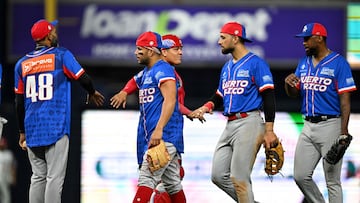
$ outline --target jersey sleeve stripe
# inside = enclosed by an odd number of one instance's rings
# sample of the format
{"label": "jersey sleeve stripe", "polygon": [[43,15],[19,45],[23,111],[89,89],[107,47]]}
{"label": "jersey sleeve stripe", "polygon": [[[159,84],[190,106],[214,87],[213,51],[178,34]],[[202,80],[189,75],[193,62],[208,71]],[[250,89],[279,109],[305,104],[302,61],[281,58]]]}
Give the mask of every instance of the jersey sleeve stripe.
{"label": "jersey sleeve stripe", "polygon": [[166,77],[159,80],[159,86],[158,84],[159,88],[161,84],[169,80],[175,81],[175,78],[171,77]]}
{"label": "jersey sleeve stripe", "polygon": [[357,90],[357,89],[355,85],[353,86],[339,89],[338,92],[340,94],[347,92],[351,92]]}
{"label": "jersey sleeve stripe", "polygon": [[73,72],[69,70],[66,66],[63,66],[63,70],[66,76],[72,79],[76,80],[85,72],[84,69],[81,68],[78,72],[74,74]]}
{"label": "jersey sleeve stripe", "polygon": [[260,93],[261,92],[267,89],[274,89],[274,85],[272,84],[267,84],[263,85],[263,86],[259,88]]}
{"label": "jersey sleeve stripe", "polygon": [[14,88],[14,92],[17,94],[24,94],[24,85],[22,80],[20,78],[18,81],[17,87]]}

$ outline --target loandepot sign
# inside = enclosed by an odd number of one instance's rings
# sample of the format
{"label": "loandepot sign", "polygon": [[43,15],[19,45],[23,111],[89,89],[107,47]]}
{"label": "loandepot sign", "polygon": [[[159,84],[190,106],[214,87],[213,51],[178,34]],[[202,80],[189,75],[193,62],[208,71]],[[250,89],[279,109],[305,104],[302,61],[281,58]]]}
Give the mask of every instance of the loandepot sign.
{"label": "loandepot sign", "polygon": [[[77,4],[71,5],[60,5],[58,13],[60,22],[58,26],[60,45],[70,49],[79,60],[84,63],[119,64],[137,63],[134,56],[136,37],[144,31],[153,31],[163,34],[173,33],[179,36],[182,40],[184,45],[183,56],[183,65],[223,63],[227,58],[221,52],[217,42],[220,30],[223,24],[230,21],[237,21],[245,25],[248,38],[255,42],[247,44],[248,48],[253,52],[264,58],[269,62],[283,62],[296,61],[305,54],[302,45],[302,40],[293,36],[302,30],[303,25],[309,22],[320,22],[327,27],[329,35],[328,44],[333,50],[343,54],[345,49],[344,43],[345,23],[344,25],[345,12],[344,8],[323,8],[319,9],[313,8],[251,7],[247,8],[241,7],[209,7],[195,6],[191,7],[153,6],[131,6],[102,4],[82,5]],[[9,48],[10,58],[16,58],[33,49],[34,45],[29,34],[30,27],[37,19],[42,18],[42,5],[17,4],[13,6],[12,26],[12,38]]]}
{"label": "loandepot sign", "polygon": [[[85,38],[91,36],[99,38],[106,38],[110,37],[119,38],[135,38],[145,30],[150,30],[158,32],[162,34],[169,33],[174,33],[182,38],[189,37],[206,43],[212,45],[216,42],[219,36],[219,31],[223,24],[229,21],[238,21],[246,27],[247,37],[259,41],[265,41],[268,37],[266,27],[271,21],[271,17],[265,9],[255,9],[254,13],[246,12],[241,12],[233,14],[226,12],[222,12],[210,13],[206,11],[199,11],[192,14],[189,11],[181,9],[171,9],[158,12],[149,10],[144,12],[140,11],[124,10],[121,11],[101,10],[95,5],[87,6],[84,12],[84,18],[82,19],[81,36]],[[169,24],[175,24],[170,29]]]}

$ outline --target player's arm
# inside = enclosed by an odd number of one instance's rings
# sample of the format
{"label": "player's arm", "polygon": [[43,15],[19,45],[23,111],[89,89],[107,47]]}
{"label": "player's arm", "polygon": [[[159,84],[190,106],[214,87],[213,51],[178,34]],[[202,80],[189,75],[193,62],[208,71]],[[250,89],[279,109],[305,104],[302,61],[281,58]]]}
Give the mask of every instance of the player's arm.
{"label": "player's arm", "polygon": [[22,94],[15,94],[15,109],[17,117],[17,121],[19,130],[19,133],[23,133],[25,132],[24,125],[25,114],[24,99],[24,95]]}
{"label": "player's arm", "polygon": [[174,111],[175,106],[177,102],[176,93],[176,84],[175,80],[168,80],[161,83],[160,88],[161,93],[164,99],[162,105],[161,115],[160,116],[154,131],[152,135],[151,134],[151,139],[149,144],[150,146],[149,147],[158,145],[159,144],[161,139],[162,139],[162,135],[164,127],[165,127]]}
{"label": "player's arm", "polygon": [[341,134],[345,134],[345,135],[349,134],[348,131],[348,125],[350,114],[351,103],[350,96],[351,93],[347,92],[343,92],[345,93],[339,94],[340,101],[341,119]]}
{"label": "player's arm", "polygon": [[266,148],[270,148],[270,145],[276,141],[276,136],[273,129],[274,125],[276,106],[274,89],[268,88],[261,92],[260,93],[262,97],[263,101],[263,107],[265,119],[265,128],[264,143]]}
{"label": "player's arm", "polygon": [[91,102],[98,106],[99,106],[103,105],[104,101],[104,96],[94,88],[93,83],[90,77],[87,73],[83,73],[77,80],[80,84],[88,93],[87,101],[85,102]]}
{"label": "player's arm", "polygon": [[26,150],[25,133],[24,121],[25,117],[25,107],[24,96],[25,95],[16,93],[15,96],[15,109],[16,115],[19,131],[19,146],[24,150]]}
{"label": "player's arm", "polygon": [[63,70],[65,75],[70,79],[78,81],[83,88],[88,92],[86,104],[87,103],[91,102],[98,106],[103,105],[104,101],[104,96],[94,88],[92,80],[90,77],[81,66],[75,58],[75,56],[68,50],[66,50],[63,55]]}
{"label": "player's arm", "polygon": [[211,112],[215,109],[221,108],[219,107],[223,106],[223,97],[217,92],[215,92],[212,96],[204,105],[197,109],[199,111],[205,113],[213,113]]}
{"label": "player's arm", "polygon": [[133,78],[129,80],[123,89],[121,90],[110,99],[110,105],[114,107],[112,108],[118,108],[122,105],[123,108],[125,108],[126,104],[127,95],[129,95],[133,93],[138,90],[138,88],[135,80],[134,77]]}
{"label": "player's arm", "polygon": [[299,92],[300,79],[293,73],[289,75],[285,78],[285,91],[288,96],[291,97],[295,98],[299,96],[300,90]]}
{"label": "player's arm", "polygon": [[205,112],[206,113],[208,113],[212,114],[213,110],[221,107],[222,105],[223,107],[223,97],[216,91],[208,101],[202,106],[192,112],[189,116],[192,118],[198,118],[201,122],[206,121],[204,117]]}

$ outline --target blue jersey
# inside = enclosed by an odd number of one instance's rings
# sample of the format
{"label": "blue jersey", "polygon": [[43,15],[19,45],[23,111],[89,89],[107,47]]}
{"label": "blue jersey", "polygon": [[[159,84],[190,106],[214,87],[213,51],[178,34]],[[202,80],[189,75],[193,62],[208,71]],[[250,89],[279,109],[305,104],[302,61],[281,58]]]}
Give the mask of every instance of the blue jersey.
{"label": "blue jersey", "polygon": [[306,116],[333,115],[341,115],[339,94],[356,90],[356,88],[349,64],[340,54],[333,52],[326,56],[315,68],[313,65],[311,56],[307,56],[301,59],[294,74],[301,80],[297,87],[300,91],[302,98],[301,113]]}
{"label": "blue jersey", "polygon": [[51,145],[65,135],[70,135],[71,98],[71,86],[70,79],[76,80],[85,72],[76,60],[71,52],[64,48],[47,47],[29,53],[23,57],[16,63],[15,70],[15,94],[23,94],[24,98],[25,112],[25,118],[24,122],[25,128],[26,142],[29,147],[46,146]]}
{"label": "blue jersey", "polygon": [[227,62],[223,67],[221,73],[219,85],[216,93],[223,97],[224,109],[223,114],[226,116],[235,113],[242,112],[246,112],[254,110],[261,109],[263,101],[260,93],[266,89],[270,88],[274,89],[273,79],[268,64],[262,59],[252,53],[249,53],[241,59],[235,63],[234,63],[232,59]]}
{"label": "blue jersey", "polygon": [[[134,77],[135,80],[139,89],[140,117],[138,127],[137,147],[138,163],[141,164],[143,156],[147,149],[152,134],[160,117],[162,109],[162,104],[164,99],[161,93],[160,88],[160,84],[168,80],[176,80],[174,69],[171,65],[162,60],[160,60],[152,67],[150,69],[146,67]],[[172,143],[176,148],[178,153],[183,153],[184,149],[183,136],[182,132],[183,126],[183,118],[179,110],[179,105],[177,104],[171,117],[167,124],[163,130],[163,135],[162,139],[166,142]]]}

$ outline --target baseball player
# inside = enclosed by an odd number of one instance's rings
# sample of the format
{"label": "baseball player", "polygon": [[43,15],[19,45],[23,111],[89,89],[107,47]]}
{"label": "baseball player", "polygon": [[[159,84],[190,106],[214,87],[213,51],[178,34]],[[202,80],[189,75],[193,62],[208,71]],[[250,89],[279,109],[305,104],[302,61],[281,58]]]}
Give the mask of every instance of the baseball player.
{"label": "baseball player", "polygon": [[88,93],[89,101],[94,103],[98,106],[102,105],[104,101],[103,95],[94,89],[93,84],[90,78],[76,60],[74,56],[68,49],[58,46],[58,39],[56,29],[57,21],[51,22],[43,19],[34,23],[31,29],[31,35],[36,44],[35,50],[28,53],[17,62],[15,66],[15,97],[16,102],[15,106],[17,115],[20,136],[19,141],[20,147],[28,152],[28,157],[31,164],[32,172],[29,194],[29,203],[60,203],[67,164],[68,151],[69,147],[71,104],[71,80],[77,80]]}
{"label": "baseball player", "polygon": [[[210,113],[216,108],[223,106],[224,110],[223,113],[228,119],[226,127],[221,136],[217,144],[213,158],[212,169],[212,181],[216,185],[237,202],[254,203],[254,198],[250,176],[260,146],[264,143],[264,147],[269,148],[271,144],[275,142],[277,138],[273,130],[275,115],[275,107],[274,86],[271,72],[269,67],[265,61],[246,49],[245,42],[251,42],[246,36],[245,27],[237,22],[227,22],[221,29],[218,43],[221,47],[223,54],[231,54],[232,58],[226,62],[221,71],[219,86],[216,92],[210,100],[191,114],[191,117],[202,118],[205,113]],[[265,124],[260,114],[262,108],[264,109],[265,119]]]}
{"label": "baseball player", "polygon": [[[163,47],[161,56],[163,60],[167,62],[171,65],[177,65],[181,64],[182,60],[182,49],[183,45],[181,39],[175,35],[168,34],[162,36]],[[127,95],[131,94],[138,90],[138,88],[134,77],[127,82],[127,83],[123,89],[111,99],[111,104],[114,108],[118,108],[122,105],[123,108],[125,108]],[[175,76],[176,74],[177,83],[178,97],[179,109],[182,115],[188,116],[192,111],[188,109],[185,105],[185,91],[182,78],[174,68]],[[138,164],[141,166],[143,160],[144,150],[143,150],[146,145],[145,141],[141,143],[145,146],[138,146],[137,151]],[[184,170],[182,166],[180,168],[180,175],[182,179],[184,175]],[[179,159],[180,163],[181,166],[181,159]],[[187,117],[191,120],[193,118]]]}
{"label": "baseball player", "polygon": [[[324,203],[325,201],[322,195],[312,177],[314,170],[322,157],[324,157],[335,141],[341,134],[348,135],[348,125],[350,113],[350,92],[356,90],[356,88],[349,64],[341,55],[329,49],[326,44],[327,36],[327,31],[325,27],[319,23],[309,23],[303,27],[302,32],[295,37],[303,38],[303,44],[306,54],[299,62],[295,72],[287,76],[285,80],[285,89],[288,96],[293,97],[300,96],[302,101],[301,112],[305,117],[304,126],[297,143],[294,161],[294,178],[296,183],[304,195],[306,200],[310,202]],[[342,160],[335,165],[330,164],[323,160],[322,161],[328,193],[330,203],[339,203],[343,202],[343,197],[340,178],[341,172]]]}
{"label": "baseball player", "polygon": [[[180,154],[184,151],[182,130],[183,126],[183,118],[180,112],[177,97],[177,88],[176,77],[173,66],[161,59],[161,48],[163,48],[161,37],[159,34],[149,31],[141,34],[136,41],[136,49],[135,54],[139,64],[145,65],[145,68],[132,78],[134,79],[139,92],[140,114],[137,143],[138,153],[143,156],[139,175],[138,188],[133,201],[135,203],[145,203],[149,202],[153,191],[160,181],[163,183],[166,190],[169,194],[172,202],[176,202],[181,203],[186,201],[182,186],[179,172],[180,168],[179,160]],[[163,139],[170,156],[170,162],[164,167],[152,173],[149,169],[149,164],[146,159],[146,150],[150,147],[158,145]],[[124,101],[118,94],[110,99],[113,107],[118,108]]]}

